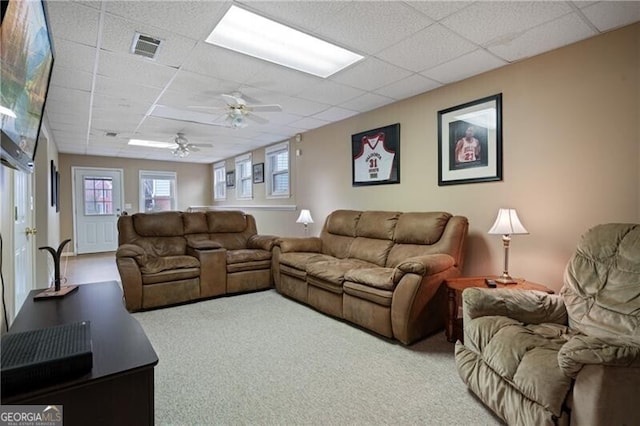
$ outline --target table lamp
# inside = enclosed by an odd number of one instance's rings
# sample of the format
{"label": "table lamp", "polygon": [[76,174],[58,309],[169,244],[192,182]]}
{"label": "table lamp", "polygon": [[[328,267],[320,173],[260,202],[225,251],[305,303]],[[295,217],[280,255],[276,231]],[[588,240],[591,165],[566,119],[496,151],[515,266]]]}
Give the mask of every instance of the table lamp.
{"label": "table lamp", "polygon": [[517,282],[508,274],[508,258],[511,235],[520,234],[529,234],[520,221],[515,209],[504,208],[500,208],[495,222],[488,232],[490,234],[502,235],[504,250],[504,269],[502,275],[496,281],[502,284],[514,284]]}
{"label": "table lamp", "polygon": [[298,218],[295,223],[302,223],[304,224],[304,228],[305,236],[308,236],[308,224],[310,223],[314,223],[310,213],[310,210],[306,209],[302,209]]}

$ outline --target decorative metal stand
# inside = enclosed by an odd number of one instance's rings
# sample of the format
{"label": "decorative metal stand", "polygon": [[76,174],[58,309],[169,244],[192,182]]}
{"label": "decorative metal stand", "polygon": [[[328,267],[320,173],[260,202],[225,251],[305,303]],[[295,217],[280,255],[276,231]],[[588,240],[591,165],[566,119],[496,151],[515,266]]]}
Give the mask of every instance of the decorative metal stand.
{"label": "decorative metal stand", "polygon": [[60,266],[61,256],[65,246],[72,240],[70,239],[66,239],[61,243],[56,251],[51,247],[47,246],[38,248],[41,250],[47,250],[52,256],[54,263],[54,286],[47,289],[35,295],[33,299],[46,299],[50,298],[63,297],[77,289],[78,285],[69,285],[61,286]]}

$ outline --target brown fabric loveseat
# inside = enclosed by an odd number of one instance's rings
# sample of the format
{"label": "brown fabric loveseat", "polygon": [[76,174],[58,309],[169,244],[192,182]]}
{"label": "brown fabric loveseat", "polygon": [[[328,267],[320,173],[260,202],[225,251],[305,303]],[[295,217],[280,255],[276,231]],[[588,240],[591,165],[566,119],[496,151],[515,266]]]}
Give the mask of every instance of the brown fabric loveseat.
{"label": "brown fabric loveseat", "polygon": [[442,283],[445,278],[458,276],[462,269],[464,244],[468,230],[467,218],[443,212],[407,213],[384,211],[368,211],[336,210],[328,216],[319,237],[295,238],[279,238],[273,250],[273,270],[276,289],[282,294],[309,305],[322,312],[351,322],[386,337],[395,339],[405,344],[410,344],[442,328],[444,323],[446,300]]}
{"label": "brown fabric loveseat", "polygon": [[272,247],[276,237],[258,235],[254,217],[239,211],[209,211],[205,212],[179,212],[139,213],[128,216],[121,216],[118,221],[119,247],[116,253],[116,262],[122,280],[127,310],[132,311],[159,307],[199,299],[272,287],[271,261]]}

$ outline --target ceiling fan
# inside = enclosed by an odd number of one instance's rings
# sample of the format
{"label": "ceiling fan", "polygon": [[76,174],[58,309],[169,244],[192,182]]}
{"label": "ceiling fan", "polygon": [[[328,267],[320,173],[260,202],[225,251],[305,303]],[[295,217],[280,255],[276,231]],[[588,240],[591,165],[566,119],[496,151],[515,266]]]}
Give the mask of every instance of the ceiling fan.
{"label": "ceiling fan", "polygon": [[247,103],[247,97],[238,92],[234,92],[231,94],[221,94],[227,105],[223,107],[193,106],[190,108],[211,109],[223,109],[227,110],[227,114],[226,121],[231,128],[243,128],[248,126],[247,119],[260,124],[265,124],[269,121],[253,112],[278,112],[282,111],[282,106],[275,104],[258,104],[260,103],[251,104]]}
{"label": "ceiling fan", "polygon": [[196,152],[200,151],[199,147],[212,147],[213,145],[208,143],[202,144],[196,144],[190,143],[183,133],[178,132],[174,139],[174,144],[169,146],[170,149],[172,149],[172,154],[177,157],[182,158],[186,157],[192,152]]}

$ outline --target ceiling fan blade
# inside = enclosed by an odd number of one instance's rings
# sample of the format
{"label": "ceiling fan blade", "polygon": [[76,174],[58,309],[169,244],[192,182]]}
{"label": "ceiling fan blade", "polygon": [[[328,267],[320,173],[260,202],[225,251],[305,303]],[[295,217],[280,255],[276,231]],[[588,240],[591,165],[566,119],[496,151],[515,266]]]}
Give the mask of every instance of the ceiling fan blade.
{"label": "ceiling fan blade", "polygon": [[249,119],[260,124],[266,124],[269,122],[268,120],[264,118],[259,116],[252,113],[249,113],[245,116]]}
{"label": "ceiling fan blade", "polygon": [[227,110],[228,108],[228,106],[211,106],[198,105],[194,106],[187,106],[187,108],[192,109],[196,109],[215,110]]}
{"label": "ceiling fan blade", "polygon": [[282,107],[280,105],[274,104],[261,104],[263,105],[257,104],[259,105],[247,105],[246,108],[252,111],[271,112],[278,112],[282,111]]}
{"label": "ceiling fan blade", "polygon": [[187,145],[187,150],[190,151],[194,152],[198,152],[201,150],[192,144],[191,143],[188,147]]}
{"label": "ceiling fan blade", "polygon": [[229,106],[246,105],[246,101],[240,97],[229,94],[223,94],[221,95],[225,101]]}

